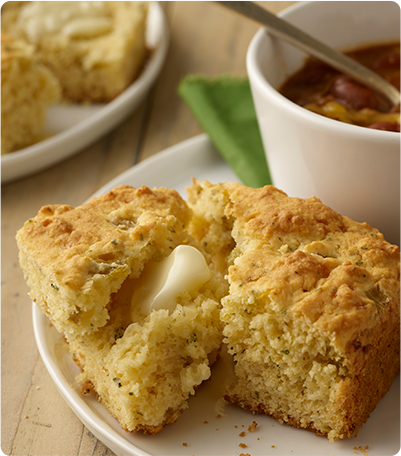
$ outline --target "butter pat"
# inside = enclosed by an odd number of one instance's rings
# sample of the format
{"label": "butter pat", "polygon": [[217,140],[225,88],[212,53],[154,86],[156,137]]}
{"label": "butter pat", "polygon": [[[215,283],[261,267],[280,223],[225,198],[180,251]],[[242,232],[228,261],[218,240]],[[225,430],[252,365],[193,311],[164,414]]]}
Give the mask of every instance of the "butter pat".
{"label": "butter pat", "polygon": [[44,35],[60,32],[67,37],[74,38],[92,38],[110,32],[112,28],[112,24],[111,19],[108,15],[104,2],[100,1],[31,1],[22,11],[18,25],[25,33],[31,42],[37,43]]}
{"label": "butter pat", "polygon": [[196,248],[189,246],[182,245],[175,248],[171,254],[158,263],[151,261],[145,268],[137,282],[137,286],[132,295],[131,302],[131,312],[134,320],[137,313],[148,314],[153,310],[166,309],[170,312],[174,311],[177,304],[177,298],[182,294],[186,292],[192,293],[198,291],[211,277],[211,272],[203,256]]}

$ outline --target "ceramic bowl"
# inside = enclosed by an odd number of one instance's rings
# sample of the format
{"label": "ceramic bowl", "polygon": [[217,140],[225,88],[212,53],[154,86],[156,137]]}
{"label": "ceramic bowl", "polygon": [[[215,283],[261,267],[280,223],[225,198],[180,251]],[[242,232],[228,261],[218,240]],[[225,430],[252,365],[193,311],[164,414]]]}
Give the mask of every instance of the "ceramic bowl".
{"label": "ceramic bowl", "polygon": [[[273,184],[291,196],[306,198],[314,195],[338,212],[360,222],[366,222],[382,231],[388,241],[399,244],[400,226],[400,133],[376,130],[348,124],[327,118],[304,109],[284,97],[277,90],[288,77],[302,67],[306,57],[304,53],[272,36],[264,29],[260,29],[250,43],[247,54],[247,69],[262,138],[272,178]],[[385,1],[314,1],[298,3],[281,13],[282,18],[331,46],[341,50],[398,39],[400,35],[400,8],[395,2]]]}

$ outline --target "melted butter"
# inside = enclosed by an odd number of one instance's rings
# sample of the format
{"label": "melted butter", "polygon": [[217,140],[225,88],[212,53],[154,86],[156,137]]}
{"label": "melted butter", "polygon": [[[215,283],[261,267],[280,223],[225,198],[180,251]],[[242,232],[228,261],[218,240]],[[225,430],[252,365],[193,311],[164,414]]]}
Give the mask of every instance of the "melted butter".
{"label": "melted butter", "polygon": [[147,264],[138,281],[137,286],[131,298],[131,312],[134,320],[138,312],[142,314],[149,314],[152,310],[165,309],[173,312],[177,304],[177,298],[185,292],[194,293],[211,278],[211,272],[202,254],[195,247],[181,245],[175,248],[171,254],[158,263],[152,261]]}
{"label": "melted butter", "polygon": [[24,32],[29,40],[36,43],[44,36],[53,33],[58,32],[71,38],[92,38],[109,32],[112,28],[112,22],[107,13],[105,2],[99,1],[32,1],[25,6],[20,15],[18,25]]}

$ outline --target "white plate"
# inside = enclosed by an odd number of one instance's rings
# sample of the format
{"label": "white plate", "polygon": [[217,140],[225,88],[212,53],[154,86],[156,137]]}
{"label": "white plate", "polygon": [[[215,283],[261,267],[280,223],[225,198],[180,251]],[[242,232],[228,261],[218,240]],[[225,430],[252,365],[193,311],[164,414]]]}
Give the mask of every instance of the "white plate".
{"label": "white plate", "polygon": [[149,9],[147,33],[147,45],[154,50],[150,60],[141,74],[121,95],[107,104],[86,105],[57,105],[49,109],[47,113],[47,123],[44,130],[52,136],[45,140],[23,149],[1,157],[1,182],[4,184],[36,172],[57,163],[78,152],[107,133],[137,108],[144,99],[158,75],[166,57],[169,41],[169,31],[167,21],[163,11],[158,2],[152,2]]}
{"label": "white plate", "polygon": [[[211,381],[205,383],[189,401],[189,407],[175,424],[168,426],[156,436],[146,436],[139,433],[129,434],[122,430],[118,423],[97,401],[93,395],[81,396],[75,378],[79,371],[71,359],[60,336],[34,305],[33,310],[33,322],[36,340],[42,358],[59,391],[75,413],[95,436],[119,456],[185,456],[237,456],[241,453],[248,453],[254,456],[260,455],[291,456],[301,455],[310,456],[350,456],[355,454],[354,447],[368,447],[366,454],[373,456],[388,456],[396,454],[400,448],[400,393],[398,376],[389,392],[381,402],[359,434],[357,438],[331,443],[324,437],[316,437],[313,433],[279,424],[270,417],[250,414],[232,405],[221,406],[225,377],[231,367],[229,358],[225,355],[214,366]],[[96,196],[120,184],[156,186],[175,188],[185,198],[184,188],[190,184],[192,176],[214,182],[238,180],[213,147],[205,135],[200,135],[167,150],[130,169],[101,189]],[[258,424],[256,431],[249,433],[247,428],[255,420]],[[240,448],[240,443],[246,444],[248,448]],[[245,430],[244,438],[238,435]],[[356,454],[362,454],[358,448]]]}

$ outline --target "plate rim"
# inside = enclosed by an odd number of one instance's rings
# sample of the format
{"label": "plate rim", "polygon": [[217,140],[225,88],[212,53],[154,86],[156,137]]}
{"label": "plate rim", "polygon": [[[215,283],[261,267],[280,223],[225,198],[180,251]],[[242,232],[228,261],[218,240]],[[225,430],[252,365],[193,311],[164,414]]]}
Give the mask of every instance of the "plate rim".
{"label": "plate rim", "polygon": [[138,171],[149,167],[163,159],[167,160],[171,155],[175,155],[182,150],[192,147],[205,147],[210,146],[214,147],[209,137],[205,132],[184,140],[174,145],[170,146],[134,165],[121,173],[99,188],[89,199],[100,195],[107,192],[113,187],[120,185],[120,181],[125,180],[126,177],[132,175],[133,170]]}

